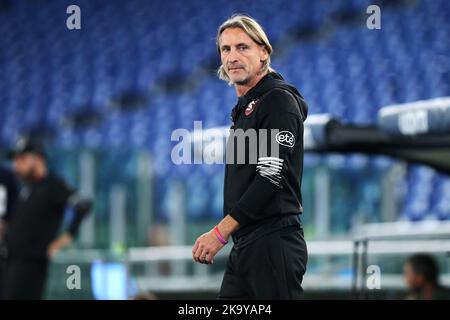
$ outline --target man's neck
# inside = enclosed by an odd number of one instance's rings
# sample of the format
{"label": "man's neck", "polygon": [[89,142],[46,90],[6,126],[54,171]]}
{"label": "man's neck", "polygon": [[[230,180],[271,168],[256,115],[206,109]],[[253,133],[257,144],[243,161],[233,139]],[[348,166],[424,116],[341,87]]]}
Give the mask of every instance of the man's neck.
{"label": "man's neck", "polygon": [[235,85],[236,93],[238,97],[240,97],[244,95],[258,83],[264,76],[268,74],[268,72],[265,72],[265,73],[258,75],[254,78],[248,83],[243,85]]}
{"label": "man's neck", "polygon": [[434,294],[437,288],[434,284],[426,284],[423,289],[423,298],[426,300],[430,300],[434,298]]}

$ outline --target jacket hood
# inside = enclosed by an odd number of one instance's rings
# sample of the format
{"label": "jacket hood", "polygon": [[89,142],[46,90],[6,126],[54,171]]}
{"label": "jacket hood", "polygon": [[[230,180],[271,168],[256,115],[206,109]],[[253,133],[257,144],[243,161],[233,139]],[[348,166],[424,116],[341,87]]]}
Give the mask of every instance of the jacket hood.
{"label": "jacket hood", "polygon": [[265,76],[252,88],[244,95],[238,98],[238,103],[233,109],[232,113],[232,117],[233,121],[234,121],[242,109],[249,103],[253,100],[265,94],[271,90],[277,88],[286,90],[294,96],[298,103],[297,104],[304,121],[306,120],[308,112],[308,106],[304,98],[298,90],[292,85],[285,81],[283,77],[279,73],[275,72],[270,72]]}

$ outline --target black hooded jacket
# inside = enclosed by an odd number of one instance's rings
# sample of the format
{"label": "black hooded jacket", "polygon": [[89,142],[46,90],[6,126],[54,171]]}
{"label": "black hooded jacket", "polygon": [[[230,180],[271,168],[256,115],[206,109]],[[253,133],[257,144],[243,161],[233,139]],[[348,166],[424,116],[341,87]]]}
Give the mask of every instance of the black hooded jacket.
{"label": "black hooded jacket", "polygon": [[307,116],[307,105],[304,99],[297,89],[285,81],[279,73],[271,72],[266,75],[252,88],[244,95],[238,98],[237,104],[232,111],[232,118],[233,122],[227,144],[227,152],[224,187],[224,216],[229,214],[241,225],[232,237],[236,241],[243,237],[251,238],[289,225],[300,224],[299,214],[303,213],[301,190],[301,182],[303,166],[303,123]]}

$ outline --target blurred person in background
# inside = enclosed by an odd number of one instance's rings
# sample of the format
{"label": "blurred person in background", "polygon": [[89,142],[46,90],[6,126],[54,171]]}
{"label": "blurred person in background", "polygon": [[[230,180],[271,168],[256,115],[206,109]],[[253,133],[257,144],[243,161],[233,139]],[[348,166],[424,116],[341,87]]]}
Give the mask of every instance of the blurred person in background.
{"label": "blurred person in background", "polygon": [[450,293],[448,289],[439,284],[439,268],[435,259],[429,254],[420,253],[412,256],[407,260],[404,266],[404,277],[409,291],[408,300],[439,300],[450,299]]}
{"label": "blurred person in background", "polygon": [[[16,202],[12,211],[4,222],[5,232],[4,238],[7,250],[7,256],[2,289],[4,299],[41,299],[47,274],[48,263],[59,250],[69,245],[77,233],[82,220],[89,212],[92,206],[92,201],[88,199],[83,199],[77,195],[76,190],[66,184],[65,180],[48,171],[46,154],[43,147],[39,142],[21,138],[14,149],[8,155],[13,161],[14,172],[22,179],[23,184]],[[73,216],[65,231],[57,235],[62,226],[65,209],[69,206],[73,208]]]}
{"label": "blurred person in background", "polygon": [[[303,299],[302,279],[306,270],[307,250],[299,215],[303,212],[300,186],[303,167],[303,123],[307,115],[307,105],[300,93],[269,66],[272,47],[262,27],[253,19],[247,16],[235,15],[220,25],[216,39],[218,52],[221,58],[221,66],[218,72],[219,77],[235,87],[238,100],[232,112],[232,130],[256,131],[257,140],[253,145],[245,144],[244,154],[236,154],[233,133],[228,140],[224,187],[224,217],[217,226],[197,239],[192,250],[194,262],[210,264],[232,235],[234,244],[229,257],[219,295],[219,299]],[[267,143],[267,152],[254,157],[256,163],[251,163],[252,149]],[[237,157],[246,159],[244,164],[238,164]],[[228,159],[229,154],[234,154],[234,159]],[[268,136],[263,135],[265,129]],[[274,131],[280,133],[275,136]]]}

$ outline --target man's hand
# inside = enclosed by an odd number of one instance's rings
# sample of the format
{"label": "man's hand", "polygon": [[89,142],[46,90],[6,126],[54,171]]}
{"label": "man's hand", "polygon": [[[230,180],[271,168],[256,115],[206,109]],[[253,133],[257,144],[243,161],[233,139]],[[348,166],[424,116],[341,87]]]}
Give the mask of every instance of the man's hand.
{"label": "man's hand", "polygon": [[214,230],[212,230],[199,237],[196,241],[194,246],[192,250],[193,258],[194,261],[205,264],[212,264],[214,256],[225,246],[218,240]]}
{"label": "man's hand", "polygon": [[[219,240],[216,235],[214,229],[199,237],[196,241],[192,251],[194,261],[201,263],[209,264],[213,263],[213,259],[217,252],[221,250],[224,246]],[[227,241],[234,231],[238,229],[239,225],[237,221],[228,214],[217,226],[222,237]]]}
{"label": "man's hand", "polygon": [[54,257],[56,253],[60,251],[61,249],[70,245],[72,241],[72,236],[68,233],[64,233],[50,244],[47,249],[47,254],[50,259]]}

